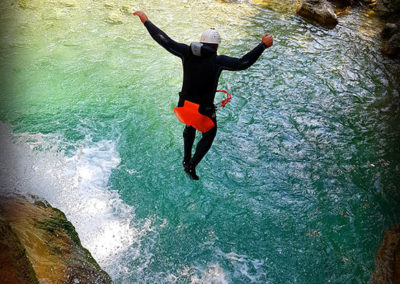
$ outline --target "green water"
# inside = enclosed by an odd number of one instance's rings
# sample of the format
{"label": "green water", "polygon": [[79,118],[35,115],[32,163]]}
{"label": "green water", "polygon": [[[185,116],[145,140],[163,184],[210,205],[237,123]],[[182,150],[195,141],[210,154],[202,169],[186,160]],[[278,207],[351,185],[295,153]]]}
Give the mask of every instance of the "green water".
{"label": "green water", "polygon": [[[315,27],[284,9],[275,9],[263,4],[216,1],[127,1],[111,0],[106,2],[61,0],[9,1],[1,3],[1,39],[0,120],[12,126],[14,132],[57,138],[55,152],[74,158],[83,146],[88,147],[104,141],[114,142],[119,161],[104,184],[98,186],[104,190],[119,195],[123,203],[135,211],[126,219],[131,228],[142,228],[150,221],[150,228],[116,255],[104,257],[99,261],[117,283],[188,283],[368,283],[374,264],[374,257],[385,229],[399,221],[400,148],[399,85],[396,78],[400,63],[382,57],[379,52],[379,37],[371,19],[361,9],[353,9],[350,15],[342,17],[338,26],[332,30]],[[145,10],[152,21],[178,41],[188,43],[196,41],[203,30],[213,26],[220,31],[223,40],[219,53],[239,57],[257,44],[266,31],[274,36],[274,46],[264,52],[259,61],[246,71],[222,73],[219,87],[230,91],[234,97],[227,107],[217,112],[219,128],[213,147],[198,167],[200,182],[193,182],[184,175],[181,164],[183,152],[182,127],[173,115],[172,108],[176,105],[182,77],[181,62],[154,43],[138,19],[129,14],[136,9]],[[48,151],[38,143],[34,151]],[[72,217],[75,226],[80,222]]]}

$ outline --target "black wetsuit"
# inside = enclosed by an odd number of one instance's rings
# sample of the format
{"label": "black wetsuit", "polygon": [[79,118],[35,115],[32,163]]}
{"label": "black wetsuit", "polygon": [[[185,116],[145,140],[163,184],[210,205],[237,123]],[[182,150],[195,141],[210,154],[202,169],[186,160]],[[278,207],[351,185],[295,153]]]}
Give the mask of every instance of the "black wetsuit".
{"label": "black wetsuit", "polygon": [[195,55],[191,46],[176,42],[148,20],[144,24],[153,39],[172,54],[181,58],[183,65],[183,83],[178,104],[178,106],[183,106],[185,100],[191,101],[200,105],[199,112],[210,117],[215,124],[214,128],[204,133],[196,148],[193,158],[191,158],[191,154],[193,143],[195,139],[195,129],[190,126],[186,126],[183,134],[184,138],[184,162],[194,167],[198,164],[210,148],[216,135],[217,127],[215,112],[214,99],[220,75],[223,70],[237,71],[246,69],[255,63],[255,62],[266,48],[265,44],[261,42],[252,50],[241,58],[235,58],[223,55],[217,55],[216,50],[207,44],[202,44],[200,54]]}

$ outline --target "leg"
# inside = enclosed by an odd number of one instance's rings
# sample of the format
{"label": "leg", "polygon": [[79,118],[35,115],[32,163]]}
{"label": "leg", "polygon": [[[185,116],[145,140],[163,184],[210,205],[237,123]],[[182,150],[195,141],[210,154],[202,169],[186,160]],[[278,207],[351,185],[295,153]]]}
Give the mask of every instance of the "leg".
{"label": "leg", "polygon": [[194,143],[196,130],[192,127],[190,126],[186,126],[183,132],[184,144],[184,159],[183,161],[184,165],[188,165],[191,159],[191,155],[193,143]]}
{"label": "leg", "polygon": [[203,133],[201,140],[197,144],[195,153],[192,158],[190,162],[190,167],[195,168],[209,150],[210,149],[217,132],[217,126],[215,118],[214,121],[215,127],[210,130],[207,132]]}

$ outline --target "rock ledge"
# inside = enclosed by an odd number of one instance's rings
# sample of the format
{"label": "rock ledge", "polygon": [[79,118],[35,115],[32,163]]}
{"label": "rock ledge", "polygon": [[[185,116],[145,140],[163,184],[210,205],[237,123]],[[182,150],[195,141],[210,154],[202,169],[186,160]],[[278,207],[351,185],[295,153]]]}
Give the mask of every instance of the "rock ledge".
{"label": "rock ledge", "polygon": [[33,202],[29,202],[26,198],[19,196],[8,197],[0,196],[0,231],[4,237],[0,243],[0,283],[7,283],[112,283],[111,279],[107,273],[101,269],[88,250],[83,247],[73,225],[69,222],[61,211],[51,206],[46,201],[39,201],[35,197]]}
{"label": "rock ledge", "polygon": [[382,283],[400,283],[400,223],[393,227],[386,230],[380,247],[377,253],[375,263],[375,269],[372,275],[371,279],[371,283],[375,284]]}

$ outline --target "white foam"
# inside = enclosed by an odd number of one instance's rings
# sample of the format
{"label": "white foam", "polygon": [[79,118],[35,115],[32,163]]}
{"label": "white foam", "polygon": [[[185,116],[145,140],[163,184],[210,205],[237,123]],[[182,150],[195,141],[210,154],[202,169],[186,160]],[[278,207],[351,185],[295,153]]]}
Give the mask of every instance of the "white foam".
{"label": "white foam", "polygon": [[[263,264],[264,264],[264,260],[258,259],[252,259],[245,255],[238,254],[234,252],[224,253],[222,251],[218,252],[231,262],[231,264],[234,268],[234,277],[239,275],[242,277],[246,277],[250,283],[260,282],[260,278],[265,277],[266,275],[262,268]],[[256,271],[251,273],[252,270]]]}
{"label": "white foam", "polygon": [[88,137],[77,146],[77,150],[70,156],[66,156],[59,146],[60,138],[54,135],[30,134],[12,134],[10,127],[0,122],[0,181],[0,188],[3,193],[12,192],[37,195],[45,199],[53,206],[63,211],[76,229],[84,246],[88,249],[101,266],[112,275],[121,271],[113,271],[120,256],[130,249],[134,243],[139,243],[141,238],[148,232],[152,230],[150,220],[144,220],[144,224],[137,226],[131,225],[134,218],[134,209],[123,202],[117,192],[108,188],[108,182],[113,169],[117,168],[120,163],[120,158],[113,141],[105,140],[93,142]]}
{"label": "white foam", "polygon": [[173,273],[171,272],[165,276],[159,277],[161,282],[174,283],[189,282],[193,284],[208,283],[222,284],[234,282],[234,279],[241,279],[238,281],[249,283],[266,283],[267,274],[262,267],[267,259],[253,259],[246,255],[239,254],[234,252],[225,253],[220,249],[216,247],[215,254],[219,260],[202,265],[193,265],[187,266]]}
{"label": "white foam", "polygon": [[224,253],[221,249],[217,248],[215,254],[219,256],[223,261],[225,263],[229,262],[230,269],[226,273],[218,263],[209,265],[206,269],[197,268],[198,271],[201,271],[201,277],[196,276],[192,277],[192,283],[226,283],[231,282],[231,279],[241,278],[247,278],[246,281],[248,283],[257,283],[265,281],[266,277],[266,274],[262,267],[264,263],[264,259],[253,259],[246,255],[240,254],[234,252]]}
{"label": "white foam", "polygon": [[202,270],[201,274],[200,276],[196,275],[192,275],[191,279],[191,283],[193,284],[202,283],[212,283],[225,284],[229,283],[226,278],[225,272],[224,271],[217,262],[214,264],[209,264],[206,269]]}

